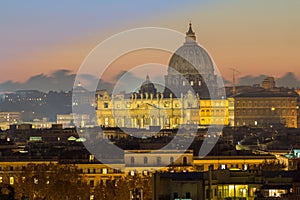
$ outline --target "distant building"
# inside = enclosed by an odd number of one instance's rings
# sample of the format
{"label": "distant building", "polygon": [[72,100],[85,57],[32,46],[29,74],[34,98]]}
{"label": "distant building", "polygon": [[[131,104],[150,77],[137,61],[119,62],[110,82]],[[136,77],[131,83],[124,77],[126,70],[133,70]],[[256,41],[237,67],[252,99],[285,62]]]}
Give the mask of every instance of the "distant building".
{"label": "distant building", "polygon": [[13,123],[17,123],[21,121],[21,113],[19,112],[0,112],[0,123],[2,122]]}
{"label": "distant building", "polygon": [[270,89],[275,88],[275,81],[274,77],[268,77],[264,79],[262,83],[262,87],[265,89]]}
{"label": "distant building", "polygon": [[265,91],[255,92],[241,93],[228,98],[230,110],[229,109],[230,117],[230,126],[244,126],[257,127],[282,125],[293,128],[297,128],[297,102],[298,96],[296,93],[289,91],[267,91],[263,90]]}
{"label": "distant building", "polygon": [[87,114],[79,114],[71,113],[69,114],[59,114],[57,115],[57,119],[56,123],[58,124],[62,124],[64,128],[75,127],[75,122],[78,123],[79,123],[79,127],[85,127],[91,125],[91,123],[90,116]]}
{"label": "distant building", "polygon": [[46,118],[42,118],[44,119],[34,119],[31,121],[27,121],[23,123],[30,124],[32,125],[32,128],[39,129],[52,128],[50,127],[54,126],[52,125],[57,123],[53,121],[50,121]]}
{"label": "distant building", "polygon": [[9,129],[9,126],[12,124],[16,124],[20,122],[21,120],[21,113],[19,112],[0,112],[0,127],[2,130]]}

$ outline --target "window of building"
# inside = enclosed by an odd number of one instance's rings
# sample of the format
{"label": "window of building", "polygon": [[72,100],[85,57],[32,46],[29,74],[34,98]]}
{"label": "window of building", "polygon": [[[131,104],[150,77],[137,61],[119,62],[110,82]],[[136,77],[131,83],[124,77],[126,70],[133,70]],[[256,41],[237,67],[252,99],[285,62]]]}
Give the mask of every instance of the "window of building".
{"label": "window of building", "polygon": [[226,164],[221,164],[220,169],[224,170],[225,168],[226,170]]}
{"label": "window of building", "polygon": [[104,108],[108,108],[108,103],[106,101],[104,104]]}
{"label": "window of building", "polygon": [[108,126],[109,122],[109,120],[106,116],[105,121],[105,126]]}
{"label": "window of building", "polygon": [[187,157],[183,157],[183,165],[187,165]]}
{"label": "window of building", "polygon": [[161,165],[161,157],[157,157],[157,165]]}
{"label": "window of building", "polygon": [[191,195],[190,192],[186,192],[186,199],[191,199]]}
{"label": "window of building", "polygon": [[296,187],[295,190],[295,192],[296,196],[300,196],[300,187]]}
{"label": "window of building", "polygon": [[173,198],[176,199],[178,199],[179,195],[178,196],[178,192],[174,192],[173,194]]}
{"label": "window of building", "polygon": [[4,182],[3,181],[3,178],[1,176],[0,178],[0,183]]}
{"label": "window of building", "polygon": [[206,198],[209,199],[210,197],[210,190],[208,189],[206,189]]}
{"label": "window of building", "polygon": [[132,156],[130,159],[131,166],[132,164],[133,166],[135,162],[135,158]]}
{"label": "window of building", "polygon": [[10,177],[9,181],[10,179],[9,183],[10,181],[10,185],[13,185],[14,183],[14,177]]}
{"label": "window of building", "polygon": [[90,180],[90,187],[92,187],[93,189],[94,185],[94,180]]}
{"label": "window of building", "polygon": [[194,81],[190,81],[190,85],[193,86],[194,86]]}
{"label": "window of building", "polygon": [[148,164],[148,158],[146,157],[144,157],[144,164]]}
{"label": "window of building", "polygon": [[102,170],[102,174],[107,174],[107,168],[103,168]]}
{"label": "window of building", "polygon": [[174,162],[174,157],[170,157],[170,164],[173,164]]}

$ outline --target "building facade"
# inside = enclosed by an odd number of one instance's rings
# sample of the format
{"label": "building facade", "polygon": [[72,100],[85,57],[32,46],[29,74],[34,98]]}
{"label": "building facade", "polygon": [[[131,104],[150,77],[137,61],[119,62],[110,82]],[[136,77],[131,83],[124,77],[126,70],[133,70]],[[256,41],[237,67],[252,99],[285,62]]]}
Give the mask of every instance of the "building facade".
{"label": "building facade", "polygon": [[244,93],[238,94],[228,99],[230,107],[229,114],[230,112],[230,120],[229,124],[233,126],[240,126],[261,127],[281,125],[292,128],[297,128],[297,101],[298,97],[296,94],[288,92],[264,91],[256,93]]}

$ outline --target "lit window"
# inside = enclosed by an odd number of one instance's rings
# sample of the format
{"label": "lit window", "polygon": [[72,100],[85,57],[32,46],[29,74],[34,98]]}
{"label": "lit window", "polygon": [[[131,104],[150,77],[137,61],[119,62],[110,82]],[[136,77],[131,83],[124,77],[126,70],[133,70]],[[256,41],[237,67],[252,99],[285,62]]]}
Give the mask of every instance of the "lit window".
{"label": "lit window", "polygon": [[103,168],[102,173],[103,174],[107,174],[107,168]]}
{"label": "lit window", "polygon": [[13,185],[14,183],[14,177],[10,177],[10,185]]}
{"label": "lit window", "polygon": [[221,164],[221,168],[222,170],[226,169],[226,165],[225,164]]}
{"label": "lit window", "polygon": [[191,86],[194,86],[194,82],[192,80],[190,83]]}
{"label": "lit window", "polygon": [[0,178],[0,183],[4,182],[3,181],[3,178],[1,176]]}

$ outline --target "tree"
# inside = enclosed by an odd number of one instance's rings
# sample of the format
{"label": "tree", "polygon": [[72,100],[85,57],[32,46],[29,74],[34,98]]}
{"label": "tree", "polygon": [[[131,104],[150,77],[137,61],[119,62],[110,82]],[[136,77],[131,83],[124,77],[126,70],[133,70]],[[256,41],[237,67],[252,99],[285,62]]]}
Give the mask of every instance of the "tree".
{"label": "tree", "polygon": [[96,186],[95,191],[95,199],[104,200],[102,199],[109,200],[120,200],[118,199],[126,200],[130,200],[130,194],[132,194],[136,191],[141,192],[142,190],[143,194],[144,200],[151,200],[152,198],[152,184],[151,177],[138,175],[133,176],[127,175],[129,176],[113,179],[109,179],[105,181],[105,183],[102,181]]}
{"label": "tree", "polygon": [[17,199],[21,199],[25,197],[29,199],[45,199],[49,200],[66,199],[89,199],[90,190],[88,185],[81,176],[78,169],[75,166],[71,165],[45,164],[28,164],[26,168],[20,173],[15,175],[15,182],[14,186],[16,194],[15,196]]}

